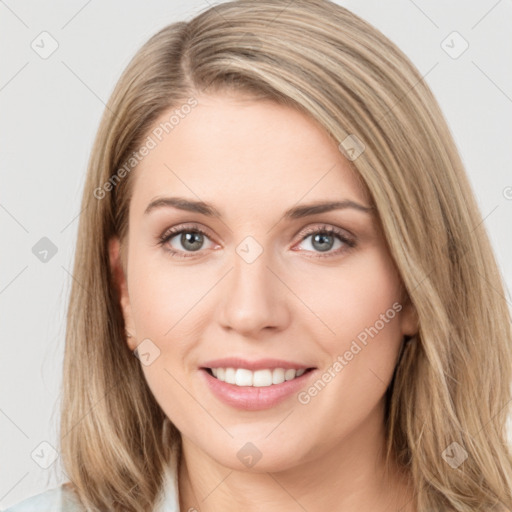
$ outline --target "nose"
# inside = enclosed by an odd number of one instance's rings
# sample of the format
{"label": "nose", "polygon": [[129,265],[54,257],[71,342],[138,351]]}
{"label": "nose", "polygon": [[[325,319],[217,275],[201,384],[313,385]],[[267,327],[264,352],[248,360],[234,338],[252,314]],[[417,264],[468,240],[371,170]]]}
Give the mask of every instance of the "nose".
{"label": "nose", "polygon": [[252,262],[247,261],[235,252],[233,260],[233,268],[224,279],[223,298],[219,304],[219,322],[224,329],[235,331],[246,337],[259,337],[263,331],[279,331],[286,328],[290,321],[290,312],[289,308],[290,292],[283,282],[284,280],[279,271],[271,267],[271,263],[264,252]]}

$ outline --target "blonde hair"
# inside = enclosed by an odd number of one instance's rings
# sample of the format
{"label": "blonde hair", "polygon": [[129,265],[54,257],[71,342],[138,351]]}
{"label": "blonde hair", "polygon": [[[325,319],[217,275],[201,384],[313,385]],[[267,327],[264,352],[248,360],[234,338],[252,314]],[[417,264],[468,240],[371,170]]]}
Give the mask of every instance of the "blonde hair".
{"label": "blonde hair", "polygon": [[[163,469],[181,438],[150,392],[139,363],[127,346],[119,299],[109,262],[108,240],[116,235],[126,242],[132,171],[118,172],[143,143],[156,119],[169,109],[179,107],[199,94],[231,90],[289,105],[318,121],[337,144],[357,137],[365,149],[351,164],[371,194],[384,234],[410,300],[418,313],[419,331],[404,347],[386,396],[387,457],[393,456],[412,479],[417,511],[449,511],[468,512],[511,509],[512,467],[505,426],[509,411],[512,364],[510,312],[507,308],[502,280],[477,204],[446,122],[428,86],[406,56],[378,30],[344,8],[326,0],[258,1],[241,0],[215,5],[191,20],[166,26],[142,46],[123,73],[106,107],[92,151],[84,190],[67,323],[61,420],[61,451],[64,468],[80,501],[91,510],[151,510],[162,488]],[[446,460],[454,453],[464,462],[454,468]]]}

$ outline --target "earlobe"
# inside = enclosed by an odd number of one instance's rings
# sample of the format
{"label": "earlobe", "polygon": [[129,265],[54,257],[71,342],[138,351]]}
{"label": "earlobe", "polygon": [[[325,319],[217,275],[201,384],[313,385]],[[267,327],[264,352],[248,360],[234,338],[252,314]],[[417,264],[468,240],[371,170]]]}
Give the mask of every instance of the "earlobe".
{"label": "earlobe", "polygon": [[419,329],[419,320],[416,309],[408,297],[403,306],[401,314],[402,334],[405,336],[409,336],[411,337],[417,334]]}
{"label": "earlobe", "polygon": [[127,282],[121,259],[121,247],[119,238],[115,237],[109,240],[109,256],[110,266],[112,274],[123,315],[125,326],[127,343],[131,350],[134,350],[136,345],[135,331],[132,317]]}

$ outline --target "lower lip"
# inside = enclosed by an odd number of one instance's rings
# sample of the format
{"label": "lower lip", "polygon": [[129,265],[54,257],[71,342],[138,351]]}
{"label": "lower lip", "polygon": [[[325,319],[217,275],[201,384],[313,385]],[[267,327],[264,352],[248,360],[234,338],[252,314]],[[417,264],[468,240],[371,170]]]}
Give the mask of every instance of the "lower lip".
{"label": "lower lip", "polygon": [[203,375],[209,388],[216,397],[226,404],[235,408],[245,410],[262,410],[272,408],[298,392],[305,384],[305,383],[315,371],[314,369],[307,372],[300,376],[288,381],[282,383],[269,386],[260,387],[246,386],[238,386],[221,381],[209,374],[206,369],[200,369]]}

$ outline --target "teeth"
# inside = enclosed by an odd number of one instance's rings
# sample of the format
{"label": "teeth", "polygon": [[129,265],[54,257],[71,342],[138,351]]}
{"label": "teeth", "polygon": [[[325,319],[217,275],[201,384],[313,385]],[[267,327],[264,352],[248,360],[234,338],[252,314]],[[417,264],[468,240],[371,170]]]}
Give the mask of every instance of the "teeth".
{"label": "teeth", "polygon": [[265,369],[253,371],[241,368],[211,368],[214,377],[221,381],[238,386],[266,387],[275,384],[280,384],[286,381],[299,377],[305,373],[305,369],[296,370],[279,368],[273,369]]}
{"label": "teeth", "polygon": [[253,383],[253,375],[251,371],[246,369],[237,369],[235,372],[235,384],[238,386],[251,386]]}
{"label": "teeth", "polygon": [[272,384],[279,384],[285,381],[285,370],[281,368],[277,368],[273,370],[272,375]]}
{"label": "teeth", "polygon": [[236,384],[236,372],[234,368],[226,368],[225,371],[225,377],[224,381],[227,383],[232,384]]}

